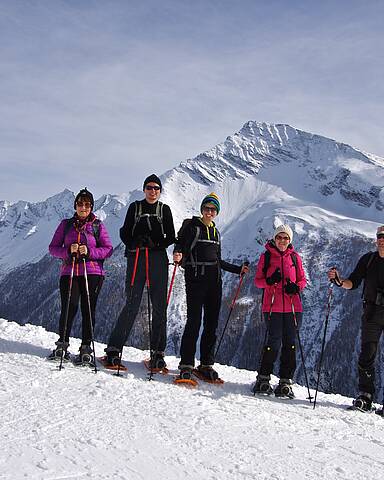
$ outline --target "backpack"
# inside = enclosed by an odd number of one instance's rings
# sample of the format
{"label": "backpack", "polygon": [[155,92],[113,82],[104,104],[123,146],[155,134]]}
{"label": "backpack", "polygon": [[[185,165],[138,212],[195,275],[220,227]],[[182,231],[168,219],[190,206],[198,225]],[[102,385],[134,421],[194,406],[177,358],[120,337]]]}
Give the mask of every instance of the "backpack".
{"label": "backpack", "polygon": [[[195,224],[195,234],[191,243],[189,247],[189,252],[187,255],[183,255],[181,265],[184,269],[187,264],[192,265],[195,270],[195,274],[197,274],[197,267],[202,266],[204,272],[204,266],[208,266],[212,265],[212,262],[196,262],[192,252],[194,248],[199,241],[204,242],[207,240],[199,240],[200,235],[201,231],[201,227]],[[179,232],[179,237],[183,233],[185,229],[189,226],[193,218],[189,219],[185,219]],[[218,237],[217,243],[220,244],[220,235],[217,230],[217,239]],[[188,255],[192,261],[187,262]]]}
{"label": "backpack", "polygon": [[135,220],[134,224],[132,228],[132,236],[134,236],[134,231],[136,226],[141,218],[147,218],[147,222],[149,231],[152,231],[152,227],[150,221],[150,217],[156,217],[160,225],[162,236],[165,238],[163,223],[163,208],[164,204],[158,200],[156,208],[156,212],[151,214],[147,213],[142,214],[142,205],[141,201],[135,201]]}

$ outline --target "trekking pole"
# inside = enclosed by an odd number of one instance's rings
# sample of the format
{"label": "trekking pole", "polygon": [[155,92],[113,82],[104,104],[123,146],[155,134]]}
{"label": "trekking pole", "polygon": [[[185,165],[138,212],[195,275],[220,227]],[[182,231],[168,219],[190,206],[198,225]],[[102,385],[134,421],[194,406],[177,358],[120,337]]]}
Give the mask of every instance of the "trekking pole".
{"label": "trekking pole", "polygon": [[321,371],[323,358],[323,355],[325,347],[326,333],[327,331],[329,318],[332,299],[333,293],[333,288],[334,282],[331,280],[329,287],[328,293],[327,304],[327,311],[325,320],[324,331],[322,342],[320,358],[319,360],[318,375],[316,385],[316,389],[315,393],[313,409],[315,409],[316,406],[317,396],[319,385]]}
{"label": "trekking pole", "polygon": [[89,320],[91,335],[91,339],[94,358],[94,372],[97,373],[96,358],[95,346],[94,341],[94,332],[92,315],[89,290],[88,277],[85,257],[83,255],[83,260],[84,274],[86,293],[88,310],[89,316]]}
{"label": "trekking pole", "polygon": [[[71,297],[73,281],[74,269],[74,267],[76,259],[76,255],[74,253],[72,256],[72,261],[70,277],[69,282],[68,293],[67,297],[66,310],[64,319],[63,344],[65,344],[66,340],[65,340],[67,332],[67,326],[69,314],[70,301]],[[60,363],[59,367],[59,371],[61,371],[63,362],[64,348],[62,348],[61,353]]]}
{"label": "trekking pole", "polygon": [[172,276],[167,297],[167,301],[166,303],[168,307],[169,303],[173,287],[175,276],[178,265],[178,263],[174,263],[174,267]]}
{"label": "trekking pole", "polygon": [[[243,282],[244,277],[245,273],[241,273],[239,283],[232,301],[230,307],[230,308],[226,322],[218,345],[216,351],[214,355],[214,358],[216,358],[219,350],[229,322],[231,316],[237,299]],[[243,263],[243,265],[248,266],[249,262],[248,261]]]}
{"label": "trekking pole", "polygon": [[148,380],[151,381],[153,376],[153,370],[152,366],[153,360],[153,354],[151,350],[152,338],[152,325],[151,318],[150,289],[149,266],[149,252],[147,246],[145,249],[145,269],[146,281],[147,297],[148,317],[149,339],[150,362],[150,374]]}
{"label": "trekking pole", "polygon": [[298,340],[301,357],[303,368],[305,379],[306,384],[308,392],[308,399],[312,404],[312,398],[313,398],[310,393],[308,378],[305,363],[304,357],[303,350],[300,337],[299,330],[297,322],[296,314],[293,302],[293,295],[290,295],[290,296],[292,311],[294,322],[296,333]]}
{"label": "trekking pole", "polygon": [[[138,260],[140,250],[138,246],[136,249],[135,256],[134,267],[132,273],[130,287],[130,296],[129,303],[131,302],[132,298],[133,288],[137,270]],[[122,356],[124,345],[123,345],[119,353],[119,357],[117,373],[116,371],[115,376],[120,376],[120,368],[122,360]]]}

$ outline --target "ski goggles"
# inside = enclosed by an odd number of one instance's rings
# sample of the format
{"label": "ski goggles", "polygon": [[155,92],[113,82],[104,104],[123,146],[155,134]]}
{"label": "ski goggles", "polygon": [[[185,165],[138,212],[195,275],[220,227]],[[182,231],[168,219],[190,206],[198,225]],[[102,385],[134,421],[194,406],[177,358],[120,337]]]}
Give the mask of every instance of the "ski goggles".
{"label": "ski goggles", "polygon": [[376,238],[379,239],[383,239],[384,237],[384,233],[380,233],[376,235]]}
{"label": "ski goggles", "polygon": [[146,190],[151,191],[149,190],[159,191],[161,187],[160,186],[156,186],[146,185],[145,188]]}

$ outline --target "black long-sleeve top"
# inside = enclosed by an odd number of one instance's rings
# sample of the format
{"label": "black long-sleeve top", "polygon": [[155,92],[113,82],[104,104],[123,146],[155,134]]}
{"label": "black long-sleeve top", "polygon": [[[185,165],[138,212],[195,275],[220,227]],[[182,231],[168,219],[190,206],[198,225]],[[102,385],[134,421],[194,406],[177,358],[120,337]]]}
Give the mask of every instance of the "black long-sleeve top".
{"label": "black long-sleeve top", "polygon": [[364,279],[364,299],[369,302],[375,302],[376,298],[377,290],[384,290],[384,258],[379,256],[378,252],[369,252],[361,257],[352,273],[347,277],[352,283],[352,289],[357,289]]}
{"label": "black long-sleeve top", "polygon": [[[148,246],[151,250],[159,250],[164,249],[175,242],[175,232],[172,214],[169,205],[163,204],[162,210],[162,220],[164,235],[162,234],[161,224],[156,216],[146,217],[141,217],[136,224],[136,203],[134,202],[129,205],[124,223],[120,230],[120,238],[126,246],[126,255],[130,250],[134,250],[138,247],[144,247]],[[144,199],[137,203],[141,203],[142,214],[155,214],[158,202],[150,204]],[[151,224],[149,229],[148,220]]]}

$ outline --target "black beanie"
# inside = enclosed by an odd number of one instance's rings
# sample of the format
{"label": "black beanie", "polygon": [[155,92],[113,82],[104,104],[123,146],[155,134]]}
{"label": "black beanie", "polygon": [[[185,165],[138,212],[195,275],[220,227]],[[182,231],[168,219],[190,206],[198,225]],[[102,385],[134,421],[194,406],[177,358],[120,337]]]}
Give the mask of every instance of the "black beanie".
{"label": "black beanie", "polygon": [[160,187],[160,192],[162,189],[162,184],[160,179],[157,175],[153,174],[149,175],[144,181],[143,188],[143,190],[145,190],[145,186],[149,183],[155,183],[159,185]]}
{"label": "black beanie", "polygon": [[85,188],[80,190],[78,194],[76,195],[74,203],[74,208],[76,211],[76,207],[77,201],[81,198],[88,198],[91,204],[91,209],[93,209],[94,205],[94,198],[92,193],[88,191],[86,187]]}

